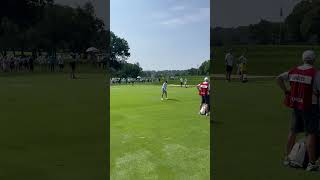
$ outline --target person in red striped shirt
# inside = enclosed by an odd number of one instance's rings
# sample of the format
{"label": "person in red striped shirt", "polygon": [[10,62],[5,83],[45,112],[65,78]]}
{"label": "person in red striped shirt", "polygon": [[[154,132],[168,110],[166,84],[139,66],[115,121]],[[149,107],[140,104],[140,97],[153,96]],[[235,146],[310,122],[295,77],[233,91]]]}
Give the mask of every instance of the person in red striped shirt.
{"label": "person in red striped shirt", "polygon": [[200,111],[203,105],[205,105],[207,106],[207,109],[205,115],[208,116],[209,116],[210,108],[210,104],[209,100],[210,100],[209,94],[210,88],[209,78],[207,77],[205,77],[203,82],[197,85],[197,89],[199,90],[199,95],[201,96]]}
{"label": "person in red striped shirt", "polygon": [[[277,77],[277,81],[279,86],[283,91],[286,97],[285,101],[285,105],[292,109],[292,116],[291,127],[288,138],[286,156],[284,162],[285,165],[292,165],[291,161],[288,156],[290,153],[295,143],[297,134],[304,132],[306,133],[306,147],[309,160],[307,171],[318,171],[319,167],[316,163],[316,137],[318,132],[319,122],[319,102],[320,80],[320,74],[314,65],[315,64],[316,56],[315,52],[311,50],[308,50],[303,53],[302,57],[304,64],[293,68],[287,72],[282,73]],[[286,86],[286,82],[289,82],[290,86],[288,87]]]}

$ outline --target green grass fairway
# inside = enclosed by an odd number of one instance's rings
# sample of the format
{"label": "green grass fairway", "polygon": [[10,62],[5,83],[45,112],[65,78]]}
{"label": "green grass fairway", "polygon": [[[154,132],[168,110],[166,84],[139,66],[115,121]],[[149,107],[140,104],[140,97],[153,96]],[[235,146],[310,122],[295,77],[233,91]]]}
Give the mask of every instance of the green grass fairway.
{"label": "green grass fairway", "polygon": [[210,130],[208,117],[198,115],[200,99],[195,88],[190,88],[168,87],[168,92],[169,100],[160,101],[161,91],[161,86],[147,85],[138,85],[134,86],[115,86],[111,87],[111,179],[116,180],[205,180],[209,179],[210,171],[209,142]]}
{"label": "green grass fairway", "polygon": [[284,155],[291,115],[291,111],[282,104],[283,100],[282,93],[276,85],[275,80],[252,80],[245,84],[238,82],[228,83],[224,81],[215,81],[214,108],[216,121],[213,125],[214,136],[213,136],[215,160],[213,165],[215,170],[214,174],[216,179],[221,180],[239,179],[240,180],[278,180],[282,179],[295,180],[313,180],[319,178],[319,173],[313,173],[287,168],[282,166],[282,159]]}
{"label": "green grass fairway", "polygon": [[38,74],[34,75],[26,74],[0,74],[0,107],[1,111],[0,116],[0,146],[1,150],[0,173],[0,179],[20,180],[24,179],[37,180],[76,180],[103,179],[107,176],[106,171],[107,153],[106,123],[107,111],[106,107],[107,97],[107,89],[105,76],[97,74],[80,74],[81,79],[71,80],[68,74]]}
{"label": "green grass fairway", "polygon": [[[235,57],[238,59],[247,47],[248,49],[247,55],[248,61],[248,75],[277,75],[290,68],[299,64],[302,64],[302,54],[304,50],[310,49],[314,49],[319,56],[320,50],[320,46],[311,47],[313,46],[258,46],[248,45],[250,46],[234,46],[233,48]],[[213,57],[214,61],[213,70],[214,74],[218,74],[225,73],[225,61],[224,59],[226,50],[229,48],[223,47],[213,47]],[[320,64],[320,60],[318,57],[317,61],[318,67]],[[236,68],[234,66],[234,73],[236,72]]]}

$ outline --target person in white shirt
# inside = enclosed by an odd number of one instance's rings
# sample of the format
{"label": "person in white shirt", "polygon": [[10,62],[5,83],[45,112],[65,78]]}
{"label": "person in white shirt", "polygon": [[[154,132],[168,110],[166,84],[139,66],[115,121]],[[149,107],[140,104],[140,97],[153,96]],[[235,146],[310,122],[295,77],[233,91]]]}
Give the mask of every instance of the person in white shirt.
{"label": "person in white shirt", "polygon": [[167,94],[167,81],[165,81],[162,86],[162,95],[161,99],[162,101],[165,94],[166,99],[168,99]]}
{"label": "person in white shirt", "polygon": [[230,82],[231,80],[231,75],[233,68],[234,61],[234,57],[232,53],[232,49],[226,54],[225,58],[226,72],[226,80]]}

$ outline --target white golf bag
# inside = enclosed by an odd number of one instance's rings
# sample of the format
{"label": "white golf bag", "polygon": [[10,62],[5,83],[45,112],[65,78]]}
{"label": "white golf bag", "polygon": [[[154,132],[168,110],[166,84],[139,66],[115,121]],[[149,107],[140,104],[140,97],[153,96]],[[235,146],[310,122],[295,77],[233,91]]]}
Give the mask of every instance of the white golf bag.
{"label": "white golf bag", "polygon": [[206,115],[206,114],[208,111],[208,105],[204,103],[203,105],[202,103],[202,106],[200,110],[200,114],[202,115]]}
{"label": "white golf bag", "polygon": [[301,139],[300,141],[296,142],[293,148],[288,156],[289,160],[290,160],[289,165],[292,167],[298,168],[302,168],[306,166],[307,160],[307,152],[306,148],[305,139]]}

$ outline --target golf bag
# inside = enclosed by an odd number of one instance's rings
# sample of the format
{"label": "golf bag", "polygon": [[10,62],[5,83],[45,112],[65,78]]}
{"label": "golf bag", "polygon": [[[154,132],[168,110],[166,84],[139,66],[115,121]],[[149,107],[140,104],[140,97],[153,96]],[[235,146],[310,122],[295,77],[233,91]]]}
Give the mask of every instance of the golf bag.
{"label": "golf bag", "polygon": [[[288,156],[289,160],[290,158],[290,163],[288,164],[292,167],[297,168],[306,168],[309,161],[308,155],[307,153],[306,142],[305,144],[306,139],[304,138],[296,142],[289,155]],[[318,136],[317,140],[316,151],[317,159],[319,158],[320,152],[320,139]]]}
{"label": "golf bag", "polygon": [[298,168],[302,168],[306,166],[308,161],[307,160],[307,152],[306,148],[305,139],[301,139],[300,141],[296,142],[287,158],[291,159],[290,160],[290,164],[288,164],[292,167]]}
{"label": "golf bag", "polygon": [[204,103],[203,103],[200,110],[200,114],[202,115],[206,115],[206,114],[208,111],[208,105]]}

